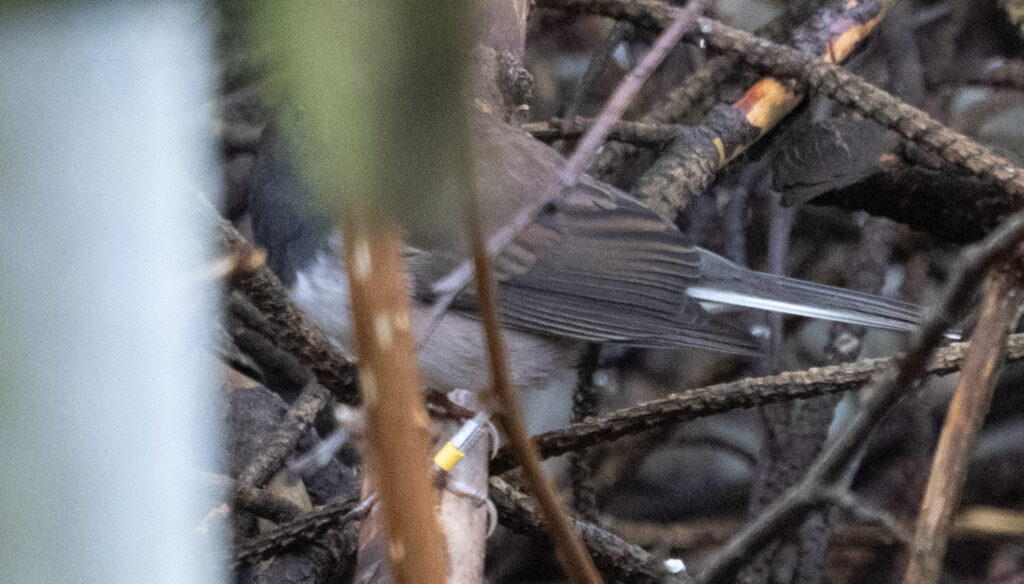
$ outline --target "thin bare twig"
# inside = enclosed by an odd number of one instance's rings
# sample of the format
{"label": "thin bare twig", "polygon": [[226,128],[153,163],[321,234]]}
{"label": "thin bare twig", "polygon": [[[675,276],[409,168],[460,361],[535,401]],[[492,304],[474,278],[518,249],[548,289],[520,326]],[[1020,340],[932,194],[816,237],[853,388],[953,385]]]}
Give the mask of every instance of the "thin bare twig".
{"label": "thin bare twig", "polygon": [[575,185],[580,174],[586,169],[598,148],[604,143],[613,124],[621,119],[626,109],[646,81],[684,34],[693,28],[698,17],[709,5],[708,0],[692,0],[686,7],[677,11],[672,22],[659,37],[652,48],[646,53],[639,64],[621,82],[581,141],[563,169],[561,179],[564,186],[570,187]]}
{"label": "thin bare twig", "polygon": [[[636,92],[682,35],[692,28],[698,16],[706,7],[708,0],[694,0],[687,8],[680,10],[675,19],[638,66],[623,82],[610,99],[605,109],[588,131],[578,146],[576,151],[563,170],[562,183],[567,187],[560,196],[564,196],[576,182],[597,149],[605,139],[612,125],[621,118],[622,114]],[[427,324],[419,339],[421,345],[427,341],[455,298],[473,279],[473,264],[466,260],[441,280],[444,284],[443,289],[435,290],[439,295],[432,308],[427,320]],[[524,229],[534,221],[538,212],[547,202],[542,202],[522,208],[514,219],[491,236],[486,246],[487,258],[494,258]]]}
{"label": "thin bare twig", "polygon": [[989,279],[979,318],[937,447],[918,519],[909,561],[904,578],[904,584],[933,584],[938,581],[949,534],[951,517],[960,497],[966,477],[966,471],[977,441],[978,435],[987,413],[1003,359],[1008,331],[1021,303],[1021,288],[1016,274],[997,272]]}
{"label": "thin bare twig", "polygon": [[[683,126],[673,124],[618,121],[611,126],[607,139],[654,148],[661,148],[676,138]],[[593,118],[569,117],[551,119],[546,122],[538,122],[525,124],[519,127],[542,141],[552,141],[558,139],[575,139],[584,134],[595,123]]]}
{"label": "thin bare twig", "polygon": [[544,475],[536,447],[529,439],[518,402],[513,392],[498,314],[496,293],[483,236],[476,197],[471,197],[469,226],[481,318],[483,322],[490,369],[492,390],[501,408],[499,417],[517,460],[523,467],[528,486],[539,502],[547,528],[556,549],[556,555],[570,580],[578,584],[601,584],[601,579],[591,557],[569,524],[565,508]]}

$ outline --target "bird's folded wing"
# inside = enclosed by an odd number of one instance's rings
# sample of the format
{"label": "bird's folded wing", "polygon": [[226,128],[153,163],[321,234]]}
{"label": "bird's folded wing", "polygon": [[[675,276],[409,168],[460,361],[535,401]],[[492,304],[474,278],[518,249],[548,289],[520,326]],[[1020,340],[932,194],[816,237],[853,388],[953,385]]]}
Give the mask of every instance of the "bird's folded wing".
{"label": "bird's folded wing", "polygon": [[[495,278],[500,282],[500,303],[503,322],[509,327],[585,340],[651,347],[693,346],[744,354],[758,353],[757,344],[745,331],[716,320],[686,295],[686,288],[699,282],[701,271],[701,257],[684,235],[640,204],[602,184],[586,179],[567,197],[557,199],[540,211],[537,220],[524,230],[494,261]],[[474,312],[477,299],[469,290],[456,299],[455,308]]]}

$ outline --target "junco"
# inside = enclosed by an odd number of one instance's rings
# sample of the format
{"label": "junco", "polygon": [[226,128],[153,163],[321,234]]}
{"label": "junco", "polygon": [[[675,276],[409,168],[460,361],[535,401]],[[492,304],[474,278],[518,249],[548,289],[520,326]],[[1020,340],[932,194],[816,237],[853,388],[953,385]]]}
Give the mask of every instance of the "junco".
{"label": "junco", "polygon": [[[560,373],[571,372],[587,342],[661,348],[695,347],[746,355],[758,354],[761,344],[750,332],[730,324],[706,309],[708,304],[748,307],[904,331],[914,328],[921,311],[909,303],[744,269],[715,254],[690,244],[686,235],[622,191],[585,175],[563,197],[559,178],[564,159],[552,149],[524,133],[480,113],[471,117],[478,194],[481,204],[485,234],[491,234],[509,222],[524,205],[546,202],[537,217],[494,261],[513,384],[522,388],[541,388]],[[269,266],[291,287],[293,298],[343,346],[353,346],[347,280],[343,269],[341,235],[317,212],[282,136],[270,132],[263,139],[253,165],[250,208],[256,242],[267,249]],[[471,285],[459,295],[418,354],[426,386],[435,390],[476,389],[487,383],[488,372],[481,327],[475,319],[475,300]],[[407,251],[416,326],[422,331],[440,278],[467,257],[462,241],[453,236],[452,243]],[[452,233],[462,233],[461,215],[453,213]]]}

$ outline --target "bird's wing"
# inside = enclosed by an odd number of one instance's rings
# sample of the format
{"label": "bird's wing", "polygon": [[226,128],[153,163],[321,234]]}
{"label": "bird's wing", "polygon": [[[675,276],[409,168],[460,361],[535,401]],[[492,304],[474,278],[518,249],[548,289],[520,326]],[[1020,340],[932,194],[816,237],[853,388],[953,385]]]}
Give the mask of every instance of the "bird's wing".
{"label": "bird's wing", "polygon": [[[622,191],[584,175],[568,193],[563,193],[559,177],[565,162],[558,153],[523,132],[483,116],[472,117],[477,187],[480,195],[482,228],[489,237],[509,224],[522,209],[544,204],[535,221],[509,243],[492,263],[498,283],[504,325],[537,333],[594,341],[652,347],[696,346],[736,353],[757,353],[756,342],[744,331],[714,319],[685,290],[699,281],[702,257],[681,232]],[[413,267],[419,292],[427,290],[469,251],[451,243],[447,249],[429,245],[430,252]],[[467,287],[451,307],[475,316],[477,304],[474,291]]]}
{"label": "bird's wing", "polygon": [[[744,354],[758,353],[757,343],[746,332],[715,319],[686,294],[686,288],[700,281],[701,256],[683,234],[645,207],[608,185],[586,178],[566,197],[558,198],[543,208],[536,219],[493,262],[496,279],[500,285],[500,303],[503,322],[510,327],[590,341],[653,347],[693,346]],[[476,310],[476,297],[468,290],[457,299],[454,308],[471,312]]]}

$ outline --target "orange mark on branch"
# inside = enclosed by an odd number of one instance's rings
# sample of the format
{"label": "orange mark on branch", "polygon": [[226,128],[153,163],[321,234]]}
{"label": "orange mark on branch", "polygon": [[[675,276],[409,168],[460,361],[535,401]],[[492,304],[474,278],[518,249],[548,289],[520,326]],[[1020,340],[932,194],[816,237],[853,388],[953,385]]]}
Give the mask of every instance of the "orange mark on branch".
{"label": "orange mark on branch", "polygon": [[[749,124],[754,126],[763,134],[773,127],[799,104],[803,96],[793,92],[789,87],[772,77],[762,78],[731,106],[743,115]],[[827,62],[837,63],[845,59],[881,20],[884,12],[871,20],[860,24],[856,23],[851,19],[845,19],[844,25],[849,24],[848,28],[839,33],[824,49],[825,54],[818,57]],[[733,150],[720,157],[719,168],[743,151],[747,144],[740,144]],[[860,3],[855,0],[847,0],[845,7],[850,10]]]}
{"label": "orange mark on branch", "polygon": [[[845,59],[868,34],[872,31],[882,18],[882,13],[871,20],[861,24],[855,24],[843,31],[830,42],[827,48],[826,54],[821,57],[827,62],[837,63]],[[852,8],[857,2],[849,2],[846,8]]]}
{"label": "orange mark on branch", "polygon": [[757,83],[748,90],[739,100],[734,103],[732,107],[742,112],[746,115],[763,96],[765,89],[762,83]]}
{"label": "orange mark on branch", "polygon": [[768,77],[762,79],[747,91],[732,107],[740,111],[749,123],[764,131],[770,128],[789,112],[799,100],[799,97],[774,78]]}

